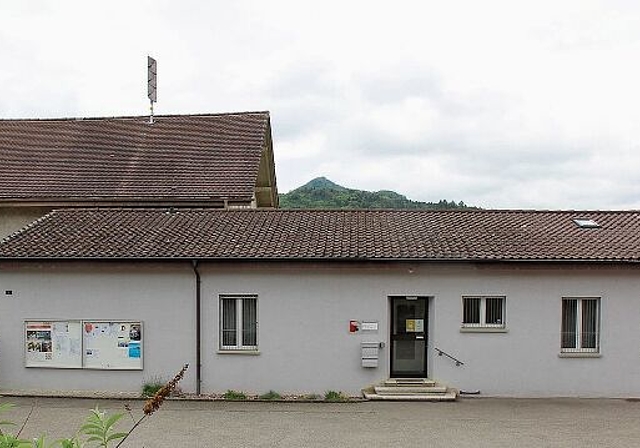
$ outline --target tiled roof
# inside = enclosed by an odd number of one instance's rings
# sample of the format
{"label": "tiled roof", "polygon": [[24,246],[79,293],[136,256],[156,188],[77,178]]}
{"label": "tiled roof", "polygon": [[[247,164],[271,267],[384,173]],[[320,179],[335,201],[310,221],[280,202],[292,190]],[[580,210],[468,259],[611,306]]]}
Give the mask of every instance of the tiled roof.
{"label": "tiled roof", "polygon": [[149,117],[133,117],[82,119],[0,120],[0,202],[11,200],[64,201],[138,201],[142,200],[187,201],[204,201],[226,199],[250,200],[254,194],[262,150],[266,142],[270,114],[266,112],[205,115],[157,116],[153,124],[149,124]]}
{"label": "tiled roof", "polygon": [[[122,209],[66,209],[52,212],[0,244],[0,258],[18,258],[159,259],[192,258],[228,259],[441,260],[499,261],[518,260],[613,261],[640,262],[640,211],[436,211],[382,210],[378,211],[304,210]],[[599,228],[580,228],[573,219],[591,219],[600,224]]]}

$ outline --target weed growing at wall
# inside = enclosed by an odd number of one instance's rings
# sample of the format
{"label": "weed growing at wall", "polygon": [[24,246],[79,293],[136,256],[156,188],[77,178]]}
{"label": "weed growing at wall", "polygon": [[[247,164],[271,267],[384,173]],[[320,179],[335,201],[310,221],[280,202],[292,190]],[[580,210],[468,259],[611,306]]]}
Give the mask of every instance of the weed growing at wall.
{"label": "weed growing at wall", "polygon": [[231,390],[227,390],[223,396],[224,399],[229,400],[246,400],[247,396],[244,392],[240,391]]}
{"label": "weed growing at wall", "polygon": [[259,396],[260,399],[265,400],[278,400],[282,399],[282,395],[275,391],[271,390],[270,391],[266,393]]}
{"label": "weed growing at wall", "polygon": [[348,398],[342,392],[330,390],[325,393],[325,401],[334,402],[339,402],[346,401]]}
{"label": "weed growing at wall", "polygon": [[154,396],[163,386],[167,382],[158,377],[155,377],[145,382],[142,386],[142,391],[141,396],[147,398]]}

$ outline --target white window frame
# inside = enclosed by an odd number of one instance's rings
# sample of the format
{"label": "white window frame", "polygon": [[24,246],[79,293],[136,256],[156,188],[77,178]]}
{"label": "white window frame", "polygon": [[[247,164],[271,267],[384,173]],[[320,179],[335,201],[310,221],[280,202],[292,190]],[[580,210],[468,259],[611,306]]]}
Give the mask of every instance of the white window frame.
{"label": "white window frame", "polygon": [[[462,297],[462,317],[461,328],[465,329],[506,330],[506,296],[502,295],[466,295]],[[487,299],[501,299],[501,309],[502,323],[487,323],[486,319],[487,317]],[[476,323],[464,322],[465,312],[465,300],[477,299],[480,301],[479,318],[479,322]]]}
{"label": "white window frame", "polygon": [[[241,351],[246,352],[258,352],[258,296],[254,294],[221,294],[219,297],[219,347],[220,351],[225,352]],[[255,301],[255,344],[251,345],[243,345],[243,322],[244,318],[243,314],[244,310],[243,303],[246,299]],[[223,306],[224,300],[235,300],[235,335],[236,345],[224,345],[224,308]]]}
{"label": "white window frame", "polygon": [[[601,317],[601,297],[562,297],[561,306],[560,353],[585,353],[600,354]],[[582,337],[583,333],[583,314],[585,301],[596,301],[595,317],[595,347],[583,347]],[[577,300],[577,305],[575,323],[575,347],[563,347],[564,343],[565,333],[563,314],[564,302],[569,300]]]}

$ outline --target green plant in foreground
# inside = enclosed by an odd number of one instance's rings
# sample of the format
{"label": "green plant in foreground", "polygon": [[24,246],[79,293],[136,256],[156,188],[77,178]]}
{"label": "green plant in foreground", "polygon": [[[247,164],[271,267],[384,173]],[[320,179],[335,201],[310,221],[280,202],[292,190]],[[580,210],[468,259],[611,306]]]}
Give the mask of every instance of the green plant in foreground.
{"label": "green plant in foreground", "polygon": [[87,423],[81,427],[80,432],[91,437],[87,438],[87,442],[97,442],[97,446],[103,448],[108,448],[110,442],[122,439],[127,436],[128,432],[115,432],[114,425],[125,415],[122,413],[117,413],[112,415],[108,415],[97,408],[92,410],[90,414],[87,418]]}
{"label": "green plant in foreground", "polygon": [[[145,402],[142,415],[127,432],[116,432],[115,427],[117,423],[125,414],[119,413],[110,415],[96,408],[91,411],[85,423],[74,437],[57,440],[51,444],[47,445],[44,435],[32,440],[21,439],[20,434],[28,421],[35,407],[35,403],[19,431],[15,435],[4,433],[2,427],[16,425],[11,421],[0,421],[0,448],[82,448],[88,446],[102,448],[109,448],[112,443],[117,443],[114,448],[120,447],[136,428],[148,417],[158,410],[164,401],[176,388],[178,383],[183,377],[189,365],[185,364],[178,374],[170,381],[162,386],[154,395]],[[1,403],[0,408],[0,413],[15,407],[10,403]],[[129,407],[125,404],[125,409],[133,416]],[[85,436],[86,440],[82,440],[81,436]]]}
{"label": "green plant in foreground", "polygon": [[84,445],[80,440],[75,437],[72,438],[62,439],[57,440],[54,444],[53,446],[58,446],[61,448],[82,448]]}
{"label": "green plant in foreground", "polygon": [[326,392],[324,397],[325,401],[337,402],[340,401],[345,401],[347,398],[342,392],[330,390]]}
{"label": "green plant in foreground", "polygon": [[228,390],[224,393],[223,398],[227,400],[243,400],[247,399],[247,395],[243,392],[241,391],[229,390]]}
{"label": "green plant in foreground", "polygon": [[[24,440],[19,438],[19,434],[15,435],[9,434],[3,431],[2,427],[15,426],[15,423],[7,420],[2,420],[0,423],[0,448],[15,448],[30,447],[31,445],[30,441]],[[15,405],[8,403],[2,403],[0,406],[0,413],[5,412],[13,408]]]}
{"label": "green plant in foreground", "polygon": [[26,448],[31,447],[31,443],[29,441],[20,439],[10,434],[2,434],[0,437],[0,448]]}
{"label": "green plant in foreground", "polygon": [[270,391],[266,393],[259,396],[260,399],[265,400],[278,400],[282,398],[281,394],[275,391],[271,390]]}
{"label": "green plant in foreground", "polygon": [[84,446],[77,438],[63,439],[56,440],[54,443],[47,445],[46,443],[45,436],[40,436],[39,438],[35,439],[31,442],[27,442],[26,446],[33,448],[52,448],[56,447],[65,448],[81,448]]}
{"label": "green plant in foreground", "polygon": [[[15,423],[14,423],[10,421],[9,421],[4,420],[0,421],[0,435],[2,435],[5,433],[2,431],[2,427],[11,426],[15,426]],[[13,404],[9,403],[4,403],[0,404],[0,413],[5,412],[13,408],[14,406]]]}

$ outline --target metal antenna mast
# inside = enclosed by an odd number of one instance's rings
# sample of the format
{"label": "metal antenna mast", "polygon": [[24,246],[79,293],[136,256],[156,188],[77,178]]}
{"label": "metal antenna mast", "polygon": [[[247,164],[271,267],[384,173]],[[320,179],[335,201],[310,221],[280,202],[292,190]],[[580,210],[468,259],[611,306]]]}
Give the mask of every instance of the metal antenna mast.
{"label": "metal antenna mast", "polygon": [[153,106],[156,101],[157,103],[157,62],[153,57],[148,56],[147,60],[148,64],[148,97],[150,101],[150,119],[149,123],[152,124],[154,123],[154,113]]}

